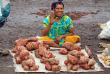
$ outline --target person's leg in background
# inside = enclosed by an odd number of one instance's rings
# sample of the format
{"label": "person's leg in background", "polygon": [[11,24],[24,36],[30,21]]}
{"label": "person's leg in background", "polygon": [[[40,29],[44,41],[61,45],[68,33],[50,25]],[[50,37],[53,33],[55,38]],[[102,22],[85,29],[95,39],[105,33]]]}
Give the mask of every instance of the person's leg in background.
{"label": "person's leg in background", "polygon": [[74,44],[80,42],[81,38],[79,36],[75,35],[71,36],[67,36],[64,41],[67,42],[72,42]]}
{"label": "person's leg in background", "polygon": [[46,36],[42,36],[39,40],[43,41],[45,45],[46,44],[49,45],[51,47],[59,47],[59,45],[55,43],[53,39]]}
{"label": "person's leg in background", "polygon": [[11,8],[10,9],[10,4],[7,5],[3,8],[2,9],[3,12],[0,20],[0,27],[4,26],[5,22],[5,20],[9,15]]}

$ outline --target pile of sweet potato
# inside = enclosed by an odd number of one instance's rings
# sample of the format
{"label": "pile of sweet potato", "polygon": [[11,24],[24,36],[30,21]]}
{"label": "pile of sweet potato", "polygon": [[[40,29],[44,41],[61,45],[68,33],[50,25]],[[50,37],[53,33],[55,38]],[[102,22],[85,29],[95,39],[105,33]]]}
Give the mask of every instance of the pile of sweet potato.
{"label": "pile of sweet potato", "polygon": [[61,49],[60,50],[59,52],[64,55],[68,53],[70,53],[68,52],[74,50],[81,51],[81,47],[80,44],[74,44],[71,42],[66,42],[62,44],[62,47],[65,47]]}
{"label": "pile of sweet potato", "polygon": [[[30,56],[29,50],[35,49],[38,48],[39,44],[42,44],[42,42],[37,41],[37,38],[35,37],[30,37],[32,38],[24,39],[19,39],[15,41],[15,48],[14,48],[10,51],[13,53],[15,53],[14,57],[16,61],[17,64],[21,64],[25,71],[26,70],[34,71],[39,69],[39,66],[37,65],[35,65],[35,61],[33,56],[31,54]],[[32,43],[32,45],[29,45],[29,43]]]}
{"label": "pile of sweet potato", "polygon": [[[16,52],[16,54],[14,56],[15,59],[17,64],[21,64],[24,69],[24,70],[28,70],[33,71],[38,70],[39,66],[37,65],[35,65],[35,61],[32,55],[31,56],[28,50],[27,51],[25,47],[21,46],[19,46],[19,50],[21,47],[21,50]],[[22,49],[23,48],[25,49]]]}
{"label": "pile of sweet potato", "polygon": [[37,65],[35,65],[35,61],[33,57],[33,55],[32,57],[29,53],[29,51],[34,50],[35,50],[35,56],[38,58],[40,58],[40,62],[43,63],[45,63],[45,68],[46,70],[57,71],[61,70],[61,66],[59,64],[59,60],[55,58],[55,57],[50,50],[48,45],[46,45],[41,41],[37,41],[39,40],[35,37],[30,37],[32,38],[24,39],[19,39],[15,41],[15,48],[12,49],[11,52],[15,53],[14,57],[16,61],[17,64],[21,64],[24,69],[24,70],[28,70],[33,71],[34,70],[38,70],[39,66]]}
{"label": "pile of sweet potato", "polygon": [[47,48],[42,45],[40,45],[38,50],[37,48],[35,51],[35,56],[38,58],[40,58],[40,62],[45,64],[45,69],[51,71],[60,71],[61,70],[61,66],[59,64],[59,60],[55,58],[55,57],[49,49],[45,49]]}
{"label": "pile of sweet potato", "polygon": [[83,52],[75,50],[73,50],[69,52],[67,56],[67,60],[64,61],[64,62],[67,67],[67,71],[72,70],[77,71],[79,68],[80,67],[86,70],[90,69],[94,69],[96,67],[94,66],[96,62],[95,61],[94,59],[90,59],[86,56],[85,56]]}

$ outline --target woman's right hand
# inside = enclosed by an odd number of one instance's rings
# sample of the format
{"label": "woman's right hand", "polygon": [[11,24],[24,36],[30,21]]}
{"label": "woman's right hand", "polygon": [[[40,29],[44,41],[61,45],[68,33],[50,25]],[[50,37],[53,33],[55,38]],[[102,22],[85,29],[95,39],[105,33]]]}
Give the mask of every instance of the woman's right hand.
{"label": "woman's right hand", "polygon": [[55,21],[56,23],[56,21],[58,17],[57,16],[54,20],[54,12],[51,12],[50,15],[50,22],[51,26]]}

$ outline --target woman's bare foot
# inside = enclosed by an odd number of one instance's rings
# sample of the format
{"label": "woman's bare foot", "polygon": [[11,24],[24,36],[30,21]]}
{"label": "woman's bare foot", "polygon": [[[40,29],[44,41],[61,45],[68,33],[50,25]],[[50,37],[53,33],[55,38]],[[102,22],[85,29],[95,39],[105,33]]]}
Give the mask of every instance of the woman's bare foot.
{"label": "woman's bare foot", "polygon": [[53,41],[43,41],[45,45],[46,44],[49,45],[51,47],[58,47],[60,46]]}

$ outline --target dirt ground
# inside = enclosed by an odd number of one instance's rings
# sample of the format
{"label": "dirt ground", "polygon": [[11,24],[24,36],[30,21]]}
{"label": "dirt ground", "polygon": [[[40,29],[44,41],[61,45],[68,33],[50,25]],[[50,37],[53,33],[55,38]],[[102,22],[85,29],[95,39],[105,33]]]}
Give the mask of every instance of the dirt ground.
{"label": "dirt ground", "polygon": [[[9,16],[5,25],[1,28],[0,29],[0,49],[4,50],[6,49],[10,49],[14,48],[14,41],[17,39],[22,38],[26,38],[39,35],[40,37],[42,32],[43,26],[42,20],[48,15],[51,10],[50,9],[51,3],[57,0],[11,0],[11,12]],[[98,39],[98,35],[101,31],[101,30],[97,25],[97,23],[104,23],[110,20],[110,1],[108,0],[63,0],[64,4],[65,4],[64,11],[67,15],[71,17],[73,21],[74,29],[75,34],[80,36],[81,38],[81,46],[83,50],[84,48],[85,43],[91,50],[94,54],[96,54],[98,50],[99,51],[103,50],[105,48],[100,48],[98,47],[98,43],[103,42],[109,43],[110,41],[110,40],[100,40]],[[16,73],[14,70],[13,64],[12,57],[11,55],[7,56],[4,56],[0,55],[0,74],[6,74],[10,73],[11,74],[25,74],[23,73]],[[100,65],[104,70],[103,72],[100,72],[76,73],[73,74],[100,74],[108,74],[110,73],[109,69],[103,67],[101,63],[99,63]],[[52,74],[56,73],[63,74],[72,74],[74,73],[66,72],[52,72]],[[34,73],[25,73],[28,74],[36,74]],[[97,57],[97,55],[95,58],[97,61],[98,63]],[[43,74],[45,73],[41,73],[39,74]],[[49,74],[51,74],[50,72]]]}

